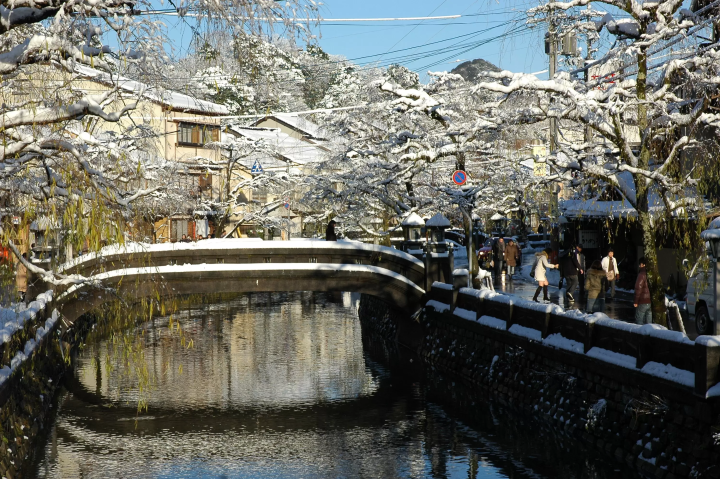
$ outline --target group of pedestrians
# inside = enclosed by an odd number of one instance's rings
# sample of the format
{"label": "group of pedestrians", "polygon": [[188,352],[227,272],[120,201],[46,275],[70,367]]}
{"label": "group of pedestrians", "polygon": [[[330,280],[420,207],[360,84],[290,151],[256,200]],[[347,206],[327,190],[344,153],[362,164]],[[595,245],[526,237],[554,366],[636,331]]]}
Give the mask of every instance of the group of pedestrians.
{"label": "group of pedestrians", "polygon": [[[604,312],[606,295],[609,291],[611,300],[615,298],[615,284],[620,277],[617,261],[614,255],[614,251],[610,249],[607,255],[600,260],[595,260],[586,272],[585,267],[585,258],[582,252],[582,247],[579,245],[572,248],[565,257],[561,258],[560,264],[554,264],[549,261],[552,250],[548,248],[536,254],[536,258],[531,270],[531,273],[538,285],[532,300],[537,302],[541,291],[544,301],[550,301],[548,294],[549,283],[546,272],[550,269],[559,269],[561,273],[560,288],[564,279],[567,283],[565,295],[566,303],[575,303],[575,291],[579,286],[579,294],[580,300],[587,293],[586,308],[586,313]],[[635,323],[640,324],[652,324],[651,297],[647,277],[646,266],[647,262],[644,257],[639,260],[639,270],[635,285],[634,303],[635,311]]]}
{"label": "group of pedestrians", "polygon": [[210,239],[210,235],[201,236],[203,235],[199,235],[194,239],[185,234],[184,233],[179,241],[179,242],[184,243],[189,243],[195,241],[205,240]]}
{"label": "group of pedestrians", "polygon": [[507,244],[501,236],[492,246],[492,254],[495,273],[495,279],[496,283],[499,283],[501,278],[503,266],[505,266],[508,277],[513,277],[515,273],[515,270],[521,257],[520,249],[513,239],[509,237]]}

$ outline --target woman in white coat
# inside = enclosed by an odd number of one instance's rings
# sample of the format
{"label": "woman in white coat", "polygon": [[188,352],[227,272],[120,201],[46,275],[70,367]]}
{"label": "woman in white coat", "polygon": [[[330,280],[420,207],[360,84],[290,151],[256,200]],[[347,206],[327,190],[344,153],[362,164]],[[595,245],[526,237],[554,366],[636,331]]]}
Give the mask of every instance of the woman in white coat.
{"label": "woman in white coat", "polygon": [[538,286],[533,298],[533,301],[538,302],[538,296],[541,290],[543,291],[543,301],[550,301],[548,294],[548,287],[549,283],[547,279],[546,272],[548,268],[553,268],[557,269],[559,266],[549,263],[548,258],[552,250],[549,248],[546,249],[536,254],[536,258],[534,266],[534,279],[538,282]]}

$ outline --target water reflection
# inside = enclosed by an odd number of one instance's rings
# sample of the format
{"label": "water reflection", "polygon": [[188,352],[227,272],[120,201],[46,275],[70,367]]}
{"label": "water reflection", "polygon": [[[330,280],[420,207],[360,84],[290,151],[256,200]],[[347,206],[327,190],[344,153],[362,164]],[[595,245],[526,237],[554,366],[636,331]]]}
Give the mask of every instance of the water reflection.
{"label": "water reflection", "polygon": [[575,478],[611,478],[621,474],[590,455],[495,407],[478,402],[463,389],[441,380],[421,380],[406,373],[408,362],[383,364],[372,360],[373,354],[363,351],[360,327],[350,295],[298,293],[246,295],[224,303],[189,308],[180,315],[182,327],[194,340],[194,348],[184,348],[169,336],[164,318],[147,325],[148,345],[145,358],[157,376],[156,388],[149,397],[149,413],[136,417],[136,383],[106,368],[108,342],[91,343],[80,358],[75,380],[60,399],[57,416],[34,473],[39,478],[288,478],[384,477]]}

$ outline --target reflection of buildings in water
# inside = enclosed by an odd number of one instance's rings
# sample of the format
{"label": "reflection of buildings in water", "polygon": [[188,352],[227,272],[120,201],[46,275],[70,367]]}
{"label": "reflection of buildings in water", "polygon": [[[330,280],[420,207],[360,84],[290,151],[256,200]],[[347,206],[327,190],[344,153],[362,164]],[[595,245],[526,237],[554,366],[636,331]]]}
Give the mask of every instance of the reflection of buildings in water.
{"label": "reflection of buildings in water", "polygon": [[[194,344],[192,348],[183,347],[167,326],[167,320],[158,318],[147,328],[148,346],[145,351],[145,360],[157,383],[149,395],[149,406],[157,405],[192,408],[198,406],[226,407],[230,405],[275,405],[337,400],[372,393],[378,386],[366,367],[363,355],[360,326],[354,311],[326,305],[312,293],[268,294],[246,294],[226,304],[205,305],[178,312],[174,317]],[[103,342],[95,346],[97,353],[86,355],[79,363],[78,376],[85,387],[111,400],[131,403],[138,400],[137,379],[116,372],[122,364],[112,363],[115,372],[107,374],[108,344]],[[339,301],[350,304],[350,294],[343,294]],[[99,359],[100,367],[92,364],[91,358]]]}

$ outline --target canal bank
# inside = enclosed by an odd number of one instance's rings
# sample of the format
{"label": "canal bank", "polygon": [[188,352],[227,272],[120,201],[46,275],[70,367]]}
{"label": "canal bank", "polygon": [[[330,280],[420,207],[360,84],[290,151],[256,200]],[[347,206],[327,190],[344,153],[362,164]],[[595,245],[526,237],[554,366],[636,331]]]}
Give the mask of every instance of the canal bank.
{"label": "canal bank", "polygon": [[[704,397],[715,393],[712,387],[703,389],[702,377],[694,384],[696,374],[703,374],[703,365],[710,364],[705,346],[675,337],[678,333],[650,332],[666,338],[657,341],[644,336],[632,337],[634,326],[608,320],[608,327],[553,313],[523,309],[509,301],[502,302],[484,301],[472,290],[454,291],[434,286],[428,305],[412,326],[422,330],[423,341],[406,343],[399,334],[395,341],[417,353],[425,365],[442,376],[463,383],[478,396],[544,423],[573,440],[581,441],[597,453],[626,465],[647,476],[672,479],[678,477],[720,477],[720,452],[716,443],[719,421],[717,400]],[[382,304],[364,295],[361,301],[375,304],[360,310],[382,311]],[[396,316],[396,330],[409,320],[403,316]],[[596,334],[583,338],[583,327]],[[626,330],[619,334],[613,328]]]}
{"label": "canal bank", "polygon": [[357,297],[349,294],[309,293],[261,293],[185,308],[172,317],[193,342],[191,349],[172,340],[167,317],[159,317],[141,327],[144,359],[156,376],[152,390],[147,393],[148,411],[137,414],[138,387],[134,378],[123,373],[108,339],[91,333],[78,357],[72,380],[57,398],[57,412],[36,457],[32,478],[82,477],[86,479],[113,477],[222,477],[303,478],[360,477],[438,478],[442,477],[600,479],[634,476],[624,467],[607,466],[600,457],[496,402],[480,400],[462,386],[438,375],[426,376],[416,355],[377,354],[364,344],[372,335],[357,316]]}

